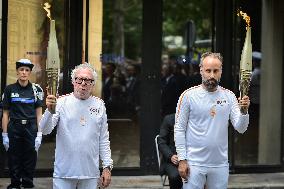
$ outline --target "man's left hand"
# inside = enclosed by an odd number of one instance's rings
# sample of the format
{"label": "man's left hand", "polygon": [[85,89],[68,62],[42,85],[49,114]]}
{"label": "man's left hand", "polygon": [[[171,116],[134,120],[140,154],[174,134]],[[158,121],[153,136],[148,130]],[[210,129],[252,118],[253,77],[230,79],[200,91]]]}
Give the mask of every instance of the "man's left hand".
{"label": "man's left hand", "polygon": [[171,155],[171,161],[174,165],[178,165],[179,161],[178,160],[178,156],[177,155],[173,155],[172,157]]}
{"label": "man's left hand", "polygon": [[100,183],[103,188],[104,188],[108,187],[111,181],[111,172],[108,168],[104,168],[100,179]]}
{"label": "man's left hand", "polygon": [[238,98],[239,102],[239,105],[241,109],[241,113],[243,114],[247,114],[250,103],[249,97],[247,96],[245,96],[241,98],[240,97]]}

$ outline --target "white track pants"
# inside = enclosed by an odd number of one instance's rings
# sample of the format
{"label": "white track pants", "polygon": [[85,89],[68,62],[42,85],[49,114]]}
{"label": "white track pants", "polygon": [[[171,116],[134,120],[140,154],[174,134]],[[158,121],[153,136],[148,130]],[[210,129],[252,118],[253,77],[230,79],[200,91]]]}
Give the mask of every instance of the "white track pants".
{"label": "white track pants", "polygon": [[96,189],[97,187],[98,180],[97,178],[89,179],[73,179],[57,178],[53,178],[53,189]]}
{"label": "white track pants", "polygon": [[203,189],[205,184],[207,189],[227,189],[229,174],[229,168],[228,166],[224,167],[209,167],[195,166],[191,165],[190,168],[190,174],[189,174],[187,182],[183,184],[183,189]]}

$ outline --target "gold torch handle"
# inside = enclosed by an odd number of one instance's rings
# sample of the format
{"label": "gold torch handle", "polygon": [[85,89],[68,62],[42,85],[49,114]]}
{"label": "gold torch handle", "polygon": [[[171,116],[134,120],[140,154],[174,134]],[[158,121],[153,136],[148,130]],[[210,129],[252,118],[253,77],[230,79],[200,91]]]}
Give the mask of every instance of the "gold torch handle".
{"label": "gold torch handle", "polygon": [[47,72],[47,80],[48,78],[47,82],[49,91],[49,94],[51,94],[55,96],[57,96],[58,86],[58,70],[54,68],[50,68],[46,70]]}
{"label": "gold torch handle", "polygon": [[244,96],[248,95],[249,88],[250,84],[251,72],[247,70],[240,70],[240,97],[242,98]]}

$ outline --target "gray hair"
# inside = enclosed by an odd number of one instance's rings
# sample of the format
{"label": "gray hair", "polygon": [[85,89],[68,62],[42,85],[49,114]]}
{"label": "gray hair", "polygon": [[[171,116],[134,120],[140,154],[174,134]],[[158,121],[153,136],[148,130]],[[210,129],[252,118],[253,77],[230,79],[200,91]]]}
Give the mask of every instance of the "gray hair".
{"label": "gray hair", "polygon": [[202,67],[203,66],[203,62],[206,57],[208,57],[217,58],[221,63],[221,67],[223,64],[223,58],[221,54],[220,53],[206,52],[201,55],[201,60],[199,66]]}
{"label": "gray hair", "polygon": [[80,70],[86,69],[90,70],[93,76],[94,81],[94,85],[96,83],[98,75],[97,74],[97,73],[92,65],[86,62],[85,63],[78,65],[72,70],[71,75],[71,80],[72,82],[75,81],[75,77],[76,73]]}

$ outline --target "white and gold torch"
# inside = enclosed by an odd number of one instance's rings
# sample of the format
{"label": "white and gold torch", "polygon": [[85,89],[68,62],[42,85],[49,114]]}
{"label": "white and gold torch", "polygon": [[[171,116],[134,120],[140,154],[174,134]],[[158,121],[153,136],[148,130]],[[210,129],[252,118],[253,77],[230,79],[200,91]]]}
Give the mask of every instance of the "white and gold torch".
{"label": "white and gold torch", "polygon": [[49,18],[50,22],[50,28],[48,44],[47,51],[46,70],[47,72],[47,82],[49,93],[55,96],[58,94],[59,79],[60,67],[59,51],[58,46],[56,35],[55,24],[55,20],[52,20],[51,17],[49,8],[51,7],[49,3],[44,3],[44,8],[47,12],[47,17]]}
{"label": "white and gold torch", "polygon": [[250,17],[245,13],[241,11],[238,11],[238,16],[242,16],[243,18],[246,22],[246,35],[244,45],[242,51],[240,63],[240,79],[239,83],[240,95],[241,98],[246,95],[248,95],[249,88],[252,70],[252,51],[251,36]]}

